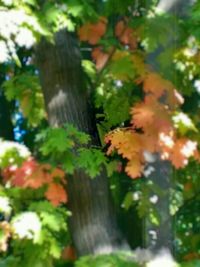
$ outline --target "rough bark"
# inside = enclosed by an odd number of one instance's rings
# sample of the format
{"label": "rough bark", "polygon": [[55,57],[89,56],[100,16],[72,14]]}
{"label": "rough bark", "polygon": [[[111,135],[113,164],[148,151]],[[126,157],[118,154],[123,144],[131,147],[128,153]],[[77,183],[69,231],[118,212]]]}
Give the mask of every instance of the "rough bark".
{"label": "rough bark", "polygon": [[[36,56],[39,69],[49,123],[54,127],[61,126],[65,123],[71,123],[76,126],[79,130],[89,133],[92,137],[92,144],[99,145],[98,137],[97,136],[92,111],[88,102],[88,95],[83,83],[79,48],[76,40],[73,35],[63,30],[55,34],[55,43],[53,44],[43,40],[36,49]],[[107,177],[104,173],[92,180],[81,170],[76,170],[73,176],[68,177],[69,208],[72,212],[72,216],[69,222],[70,230],[75,247],[77,251],[78,255],[106,253],[121,249],[125,249],[128,247],[121,234],[118,228],[114,211],[110,195]]]}

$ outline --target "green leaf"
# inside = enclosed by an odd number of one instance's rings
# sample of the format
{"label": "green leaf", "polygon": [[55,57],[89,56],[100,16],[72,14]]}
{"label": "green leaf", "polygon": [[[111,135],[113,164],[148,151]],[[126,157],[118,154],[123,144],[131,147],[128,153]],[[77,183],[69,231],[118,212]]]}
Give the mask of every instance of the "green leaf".
{"label": "green leaf", "polygon": [[92,61],[86,60],[82,60],[82,66],[86,74],[89,76],[91,80],[95,80],[93,79],[95,78],[97,73],[96,74],[96,69],[95,65]]}
{"label": "green leaf", "polygon": [[79,155],[77,161],[77,165],[81,168],[83,168],[88,175],[92,178],[93,178],[99,174],[101,174],[100,173],[102,169],[102,165],[106,163],[106,158],[104,154],[100,150],[96,149],[94,149],[80,148],[78,151]]}
{"label": "green leaf", "polygon": [[74,142],[70,139],[68,137],[65,129],[61,128],[52,128],[48,129],[44,132],[45,142],[40,148],[40,150],[44,156],[47,155],[49,155],[53,153],[62,153],[70,149],[74,146]]}
{"label": "green leaf", "polygon": [[42,220],[42,224],[43,226],[47,226],[50,229],[56,232],[60,230],[62,227],[63,229],[63,225],[61,225],[61,218],[58,217],[59,214],[50,214],[46,212],[41,212],[40,216]]}
{"label": "green leaf", "polygon": [[68,0],[67,3],[68,13],[75,17],[80,17],[78,16],[82,15],[84,8],[84,7],[80,0]]}
{"label": "green leaf", "polygon": [[68,152],[66,153],[65,153],[62,159],[62,169],[68,174],[73,174],[73,173],[75,169],[75,159],[76,155],[75,157],[72,153]]}
{"label": "green leaf", "polygon": [[3,87],[5,91],[6,98],[10,101],[15,100],[19,101],[20,107],[21,110],[24,116],[24,117],[28,119],[28,122],[31,126],[36,127],[46,116],[45,110],[44,107],[44,100],[38,76],[30,73],[28,72],[24,72],[21,74],[15,75],[15,76],[8,80],[3,83]]}
{"label": "green leaf", "polygon": [[172,118],[172,119],[174,123],[174,125],[182,135],[184,135],[189,131],[191,131],[198,132],[198,131],[195,125],[191,119],[190,119],[188,115],[182,112],[176,112],[176,113]]}
{"label": "green leaf", "polygon": [[120,14],[125,15],[123,14],[129,10],[127,9],[133,5],[133,1],[131,0],[122,0],[124,1],[118,0],[109,0],[107,1],[106,2],[106,7],[105,5],[106,13],[107,15],[116,14]]}
{"label": "green leaf", "polygon": [[113,126],[119,125],[121,123],[129,119],[130,117],[130,104],[129,100],[131,100],[125,95],[119,94],[111,97],[106,101],[105,102],[104,106],[104,110],[107,122],[108,121]]}
{"label": "green leaf", "polygon": [[133,255],[131,255],[131,253],[119,252],[115,254],[106,255],[94,256],[86,256],[82,257],[75,263],[75,267],[90,267],[88,266],[97,267],[139,267],[140,265],[134,262],[133,259]]}
{"label": "green leaf", "polygon": [[149,215],[149,219],[151,223],[157,226],[159,226],[160,222],[160,217],[158,213],[155,209],[151,208],[153,209],[150,209]]}
{"label": "green leaf", "polygon": [[133,192],[128,192],[126,195],[122,205],[127,211],[133,204]]}
{"label": "green leaf", "polygon": [[124,81],[126,81],[130,79],[134,79],[133,78],[135,74],[135,71],[133,63],[130,58],[129,56],[125,56],[113,61],[112,61],[109,67],[110,71],[115,78],[116,79]]}
{"label": "green leaf", "polygon": [[78,130],[78,129],[71,124],[65,124],[64,126],[66,130],[67,134],[70,138],[74,139],[74,141],[81,145],[88,144],[88,143],[90,140],[90,136],[87,134]]}

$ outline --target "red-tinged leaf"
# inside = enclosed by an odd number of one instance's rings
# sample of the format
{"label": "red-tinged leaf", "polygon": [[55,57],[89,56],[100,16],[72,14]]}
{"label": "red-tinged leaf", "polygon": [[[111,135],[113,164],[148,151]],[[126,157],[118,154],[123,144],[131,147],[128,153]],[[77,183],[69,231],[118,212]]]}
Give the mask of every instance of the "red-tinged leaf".
{"label": "red-tinged leaf", "polygon": [[123,33],[126,27],[125,22],[124,24],[124,20],[123,22],[122,20],[118,22],[115,27],[115,33],[116,37],[121,37],[121,36]]}
{"label": "red-tinged leaf", "polygon": [[125,44],[130,46],[131,49],[133,49],[137,48],[137,38],[136,34],[135,34],[133,29],[130,28],[125,25],[124,21],[119,21],[116,26],[115,29],[115,33],[116,37],[118,37],[121,43]]}
{"label": "red-tinged leaf", "polygon": [[45,194],[46,198],[55,206],[57,206],[62,203],[66,203],[67,201],[67,195],[65,189],[60,185],[55,183],[51,183],[48,187],[48,188]]}
{"label": "red-tinged leaf", "polygon": [[196,161],[200,163],[200,153],[197,149],[194,151],[194,155],[193,156]]}
{"label": "red-tinged leaf", "polygon": [[186,192],[194,190],[193,187],[193,183],[191,182],[186,182],[188,183],[184,184],[184,191],[186,191]]}
{"label": "red-tinged leaf", "polygon": [[21,167],[17,168],[10,167],[5,169],[3,173],[5,182],[9,180],[13,186],[17,186],[23,188],[27,188],[27,187],[35,189],[37,189],[45,185],[45,184],[49,184],[53,182],[55,178],[56,179],[63,183],[67,183],[66,182],[65,178],[64,180],[65,174],[61,169],[57,168],[52,169],[51,165],[47,164],[40,164],[37,162],[32,158],[29,159],[23,163]]}
{"label": "red-tinged leaf", "polygon": [[12,178],[11,182],[13,186],[16,186],[24,188],[26,187],[26,177],[31,176],[34,172],[38,166],[37,162],[32,158],[31,158],[24,162],[23,163],[21,167],[17,168]]}
{"label": "red-tinged leaf", "polygon": [[135,157],[128,162],[126,167],[125,170],[128,175],[129,176],[134,179],[137,178],[141,177],[143,169],[143,166],[141,162],[138,157]]}
{"label": "red-tinged leaf", "polygon": [[96,63],[96,66],[97,70],[101,70],[105,65],[109,57],[109,54],[103,52],[101,48],[99,47],[97,47],[93,49],[92,53],[92,57]]}
{"label": "red-tinged leaf", "polygon": [[87,41],[91,44],[93,45],[97,44],[101,37],[105,34],[106,30],[107,22],[106,18],[103,17],[102,16],[98,22],[94,24],[88,23],[84,24],[79,30],[78,32],[79,38],[82,41]]}
{"label": "red-tinged leaf", "polygon": [[58,168],[53,168],[55,169],[51,170],[51,174],[50,172],[51,177],[59,179],[61,181],[63,182],[61,183],[66,183],[65,174],[66,173],[62,170]]}
{"label": "red-tinged leaf", "polygon": [[39,163],[31,175],[25,177],[25,186],[28,187],[35,189],[37,189],[41,187],[46,184],[48,184],[52,182],[53,178],[50,172],[51,168],[51,166],[47,164],[43,164],[39,165]]}
{"label": "red-tinged leaf", "polygon": [[191,252],[193,253],[190,253],[184,256],[183,259],[187,261],[191,261],[196,259],[200,259],[200,254],[196,252]]}
{"label": "red-tinged leaf", "polygon": [[1,171],[1,175],[3,178],[3,182],[5,183],[12,180],[13,177],[17,169],[17,166],[14,165],[13,167],[12,165],[6,168]]}
{"label": "red-tinged leaf", "polygon": [[65,247],[62,253],[62,259],[70,261],[75,261],[77,258],[75,250],[73,246],[68,246],[66,247]]}

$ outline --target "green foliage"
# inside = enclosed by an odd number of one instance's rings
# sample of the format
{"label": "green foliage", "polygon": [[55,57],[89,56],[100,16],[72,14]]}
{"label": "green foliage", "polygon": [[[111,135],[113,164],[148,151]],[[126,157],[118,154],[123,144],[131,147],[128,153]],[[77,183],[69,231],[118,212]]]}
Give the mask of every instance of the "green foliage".
{"label": "green foliage", "polygon": [[39,149],[43,156],[47,157],[53,165],[58,164],[62,166],[62,167],[67,173],[72,174],[74,171],[76,165],[76,161],[75,150],[78,145],[85,145],[89,142],[90,138],[87,134],[81,132],[71,125],[66,125],[62,128],[48,128],[37,135],[37,141],[41,144]]}
{"label": "green foliage", "polygon": [[133,78],[135,70],[134,67],[133,63],[129,55],[126,55],[121,57],[115,61],[112,62],[109,67],[110,68],[110,72],[116,80],[124,80],[126,81]]}
{"label": "green foliage", "polygon": [[104,167],[105,169],[106,167],[108,175],[111,175],[116,168],[115,163],[109,162],[104,153],[100,148],[88,148],[86,147],[90,141],[90,136],[84,133],[79,131],[71,125],[66,125],[62,128],[48,128],[41,133],[37,135],[37,140],[41,145],[39,149],[43,156],[45,157],[47,156],[53,165],[58,163],[67,173],[72,174],[75,169],[82,169],[92,178],[93,178],[100,174]]}
{"label": "green foliage", "polygon": [[105,10],[107,15],[114,14],[112,13],[116,14],[125,15],[128,10],[128,8],[133,6],[133,1],[129,0],[119,1],[121,0],[108,0],[107,2],[106,0]]}
{"label": "green foliage", "polygon": [[[143,38],[143,44],[148,52],[152,52],[156,50],[161,44],[163,48],[164,47],[167,46],[171,40],[169,40],[169,36],[173,36],[174,35],[173,30],[174,32],[174,28],[173,28],[168,26],[170,25],[174,25],[175,26],[177,22],[177,18],[164,14],[161,15],[155,14],[151,17],[147,17],[145,22],[143,26],[143,34],[142,32]],[[178,30],[177,25],[176,28],[176,34],[178,34]]]}
{"label": "green foliage", "polygon": [[198,260],[193,260],[195,261],[191,261],[180,264],[180,267],[198,267],[200,263],[200,261]]}
{"label": "green foliage", "polygon": [[96,177],[102,170],[103,164],[106,164],[106,158],[104,154],[98,149],[92,149],[82,148],[78,150],[78,158],[77,165],[81,168],[85,169],[86,173],[92,178]]}
{"label": "green foliage", "polygon": [[100,84],[96,91],[95,100],[96,107],[100,109],[101,107],[103,110],[103,114],[99,113],[96,115],[99,120],[100,118],[100,123],[98,124],[98,128],[100,136],[102,135],[102,142],[105,135],[113,126],[123,125],[122,124],[130,119],[130,108],[136,98],[137,100],[137,94],[135,97],[134,93],[138,94],[136,90],[131,83],[126,82],[122,82],[121,80],[112,81],[109,77],[103,77],[105,78],[104,82]]}
{"label": "green foliage", "polygon": [[31,73],[24,73],[17,75],[4,82],[4,84],[5,94],[8,100],[11,101],[15,100],[19,101],[20,107],[24,116],[28,119],[29,124],[34,127],[38,125],[46,116],[46,114],[44,108],[44,101],[38,76],[30,74]]}
{"label": "green foliage", "polygon": [[77,261],[75,265],[75,267],[87,267],[91,266],[98,267],[139,267],[140,265],[134,262],[134,261],[131,254],[125,253],[122,252],[122,253],[113,254],[109,255],[95,256],[97,257],[88,256],[80,258],[81,259]]}
{"label": "green foliage", "polygon": [[3,169],[12,165],[20,166],[24,160],[28,158],[30,155],[30,151],[24,146],[20,144],[18,144],[14,142],[8,141],[4,141],[0,139],[0,144],[1,148],[0,155],[0,168]]}

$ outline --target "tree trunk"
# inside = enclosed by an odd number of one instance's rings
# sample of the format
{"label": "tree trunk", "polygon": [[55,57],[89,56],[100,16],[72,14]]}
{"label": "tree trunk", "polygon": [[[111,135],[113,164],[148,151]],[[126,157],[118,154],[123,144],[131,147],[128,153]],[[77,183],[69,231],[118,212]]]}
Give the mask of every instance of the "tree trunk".
{"label": "tree trunk", "polygon": [[[160,155],[151,155],[151,163],[148,165],[153,167],[154,171],[151,175],[150,178],[153,183],[160,187],[160,188],[164,193],[162,197],[159,197],[158,201],[155,206],[157,211],[160,216],[161,222],[159,226],[157,227],[151,224],[149,221],[145,220],[144,227],[144,234],[145,246],[149,248],[155,252],[157,252],[162,248],[166,248],[174,254],[174,234],[173,220],[169,210],[170,200],[170,188],[173,188],[172,169],[170,162],[162,161],[159,156]],[[189,5],[193,4],[195,0],[160,0],[157,6],[157,11],[164,13],[170,13],[178,17],[186,17]],[[163,47],[158,47],[154,52],[149,55],[147,61],[156,71],[161,72],[163,71],[157,60],[157,58],[164,50],[172,48],[176,49],[177,31],[176,19],[174,21],[174,25],[168,25],[172,30],[172,35],[168,37],[168,43],[161,46]]]}
{"label": "tree trunk", "polygon": [[[66,123],[71,123],[80,130],[90,134],[92,138],[92,145],[99,145],[99,142],[96,130],[94,118],[88,99],[88,94],[84,85],[82,76],[80,52],[76,39],[73,35],[63,30],[55,34],[55,43],[52,44],[44,40],[38,45],[36,52],[36,56],[41,78],[41,80],[49,122],[52,127],[56,127],[61,126]],[[109,190],[108,179],[104,173],[92,180],[82,170],[76,170],[73,176],[68,177],[69,208],[72,212],[69,224],[71,235],[78,255],[107,253],[121,249],[127,249],[128,245],[124,240],[118,228]]]}

